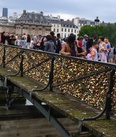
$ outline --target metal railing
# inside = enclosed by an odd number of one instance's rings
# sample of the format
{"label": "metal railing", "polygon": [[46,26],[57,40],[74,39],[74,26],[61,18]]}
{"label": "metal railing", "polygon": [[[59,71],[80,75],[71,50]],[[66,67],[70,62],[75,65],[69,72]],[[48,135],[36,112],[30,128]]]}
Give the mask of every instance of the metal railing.
{"label": "metal railing", "polygon": [[99,117],[105,113],[106,119],[109,119],[111,115],[116,115],[116,82],[115,84],[116,78],[116,66],[115,64],[111,64],[99,62],[89,61],[88,60],[74,57],[68,57],[59,55],[54,53],[50,53],[42,51],[38,51],[26,49],[19,48],[14,46],[2,45],[0,47],[0,59],[1,57],[0,64],[1,66],[12,70],[17,74],[13,75],[15,76],[20,74],[21,77],[25,76],[32,79],[36,82],[43,84],[45,87],[42,89],[34,91],[32,92],[37,92],[45,90],[46,88],[50,87],[50,91],[57,90],[63,93],[65,93],[76,98],[85,103],[100,110],[102,111],[99,115],[92,118],[82,119],[85,120],[90,120],[99,118]]}

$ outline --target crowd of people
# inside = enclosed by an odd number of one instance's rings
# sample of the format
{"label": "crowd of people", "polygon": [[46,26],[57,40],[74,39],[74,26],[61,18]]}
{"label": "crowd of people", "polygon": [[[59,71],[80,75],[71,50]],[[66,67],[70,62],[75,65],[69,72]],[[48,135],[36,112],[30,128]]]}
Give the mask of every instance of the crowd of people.
{"label": "crowd of people", "polygon": [[62,42],[60,38],[60,34],[57,34],[57,37],[54,36],[54,32],[51,31],[49,35],[45,36],[40,36],[42,35],[36,36],[31,36],[28,34],[27,36],[25,33],[21,36],[16,35],[12,34],[4,33],[6,32],[1,33],[0,41],[5,45],[12,45],[17,46],[21,48],[34,49],[38,50],[42,50],[50,52],[54,52],[59,53],[61,49],[61,44]]}
{"label": "crowd of people", "polygon": [[61,40],[60,36],[59,32],[55,38],[54,33],[52,30],[49,35],[45,36],[40,36],[42,35],[36,36],[31,36],[28,34],[27,36],[25,33],[21,36],[5,33],[6,32],[1,33],[1,43],[5,44],[6,45],[13,45],[17,46],[21,48],[33,49],[46,51],[48,52],[52,52],[67,56],[73,56],[78,57],[85,58],[88,60],[99,61],[107,63],[107,62],[116,63],[116,52],[115,48],[112,48],[110,43],[108,39],[103,37],[101,35],[97,41],[95,37],[88,37],[87,35],[81,36],[79,36],[76,40],[76,36],[75,35],[71,33],[68,38],[62,39]]}

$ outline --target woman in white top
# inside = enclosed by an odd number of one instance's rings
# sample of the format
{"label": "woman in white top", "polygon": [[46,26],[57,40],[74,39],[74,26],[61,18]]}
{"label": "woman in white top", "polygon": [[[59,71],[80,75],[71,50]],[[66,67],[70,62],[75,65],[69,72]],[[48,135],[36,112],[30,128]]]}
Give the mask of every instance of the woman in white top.
{"label": "woman in white top", "polygon": [[107,63],[107,55],[106,57],[107,53],[107,48],[105,43],[104,42],[104,38],[105,37],[101,36],[99,38],[99,46],[100,58],[101,62],[103,62]]}
{"label": "woman in white top", "polygon": [[32,49],[33,49],[34,45],[34,42],[33,37],[30,42],[30,44],[29,48]]}

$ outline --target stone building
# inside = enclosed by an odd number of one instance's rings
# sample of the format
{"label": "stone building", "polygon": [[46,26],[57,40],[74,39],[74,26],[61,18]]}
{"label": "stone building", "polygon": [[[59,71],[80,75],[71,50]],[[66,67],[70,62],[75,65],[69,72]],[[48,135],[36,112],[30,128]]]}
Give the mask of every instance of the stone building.
{"label": "stone building", "polygon": [[22,35],[23,33],[33,35],[44,35],[42,36],[49,34],[51,30],[51,25],[48,21],[48,19],[47,21],[43,15],[43,12],[39,13],[30,12],[32,13],[25,12],[27,11],[25,9],[22,14],[19,18],[14,21],[16,22],[9,22],[3,21],[1,22],[0,20],[0,32],[6,31],[5,32],[13,34]]}
{"label": "stone building", "polygon": [[67,21],[61,20],[61,36],[64,38],[68,37],[70,34],[71,33],[75,34],[77,36],[79,32],[78,26],[74,25],[74,23],[72,21],[68,20]]}
{"label": "stone building", "polygon": [[41,35],[43,36],[49,34],[51,30],[51,26],[49,22],[47,21],[43,15],[43,12],[37,13],[33,12],[29,13],[31,12],[26,12],[26,10],[24,10],[23,13],[20,18],[18,18],[15,22],[15,24],[16,34],[27,33],[25,34],[36,35]]}
{"label": "stone building", "polygon": [[65,21],[62,19],[60,19],[60,16],[56,17],[50,16],[45,16],[46,20],[50,21],[48,22],[51,23],[51,31],[54,31],[56,37],[59,32],[61,34],[61,38],[65,38],[69,36],[70,33],[73,33],[77,36],[79,32],[78,27],[79,26],[76,26],[73,22],[69,20]]}
{"label": "stone building", "polygon": [[72,20],[75,25],[79,27],[79,31],[80,30],[82,26],[88,25],[95,26],[95,21],[90,20],[83,18],[75,17],[77,18],[75,18]]}
{"label": "stone building", "polygon": [[9,23],[0,23],[0,33],[2,33],[4,31],[11,34],[15,34],[15,24]]}
{"label": "stone building", "polygon": [[61,38],[63,38],[68,37],[70,33],[74,33],[77,36],[79,32],[79,28],[77,23],[77,26],[74,21],[70,21],[70,20],[65,21],[62,19],[60,19],[60,16],[54,17],[52,15],[48,16],[46,16],[42,13],[44,12],[37,13],[33,12],[28,12],[25,10],[23,10],[23,12],[21,16],[14,21],[14,20],[9,22],[8,18],[7,20],[1,19],[0,24],[0,32],[2,32],[4,31],[11,34],[23,35],[25,32],[25,34],[36,35],[36,36],[40,35],[44,36],[50,34],[50,31],[54,31],[56,37],[59,32],[61,34]]}
{"label": "stone building", "polygon": [[54,17],[51,15],[49,16],[43,16],[47,19],[45,20],[49,20],[48,21],[51,25],[51,31],[53,31],[56,37],[57,35],[57,33],[61,33],[61,26],[60,17]]}

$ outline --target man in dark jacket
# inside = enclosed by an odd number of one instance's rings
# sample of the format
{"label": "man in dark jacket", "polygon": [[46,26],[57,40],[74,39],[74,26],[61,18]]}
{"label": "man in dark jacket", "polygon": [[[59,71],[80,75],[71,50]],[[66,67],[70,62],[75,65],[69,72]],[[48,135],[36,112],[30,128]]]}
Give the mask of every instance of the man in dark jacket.
{"label": "man in dark jacket", "polygon": [[1,33],[1,43],[5,44],[6,37],[5,36],[5,31]]}
{"label": "man in dark jacket", "polygon": [[59,53],[61,50],[61,44],[60,33],[57,34],[56,43],[56,53]]}
{"label": "man in dark jacket", "polygon": [[54,32],[52,30],[50,33],[53,43],[54,41],[55,47],[56,45],[56,39],[54,35]]}
{"label": "man in dark jacket", "polygon": [[49,35],[47,35],[46,38],[45,46],[44,51],[53,52],[57,51],[56,50],[56,47],[53,41],[52,40],[51,36]]}

